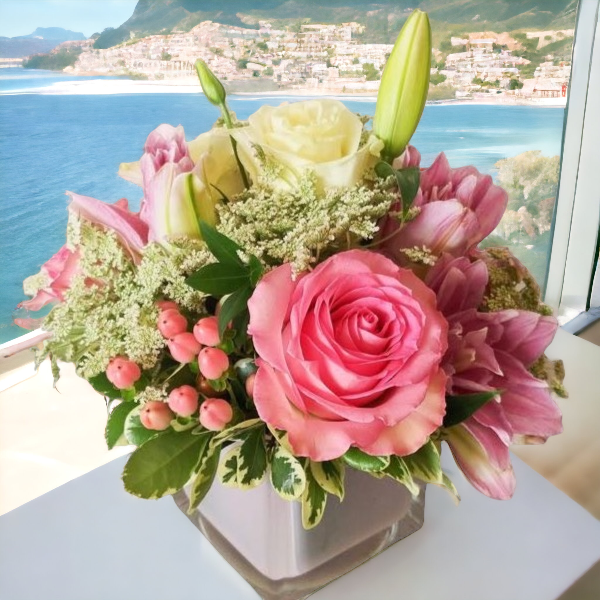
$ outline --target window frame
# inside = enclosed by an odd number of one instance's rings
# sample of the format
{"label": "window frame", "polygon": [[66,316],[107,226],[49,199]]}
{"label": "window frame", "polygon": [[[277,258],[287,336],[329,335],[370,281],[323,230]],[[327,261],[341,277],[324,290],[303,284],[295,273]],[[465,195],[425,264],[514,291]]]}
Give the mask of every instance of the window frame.
{"label": "window frame", "polygon": [[597,172],[600,164],[600,30],[598,23],[600,0],[580,0],[578,11],[570,84],[567,104],[559,185],[553,227],[545,300],[554,310],[561,324],[565,324],[589,308],[597,251],[600,222],[600,189]]}

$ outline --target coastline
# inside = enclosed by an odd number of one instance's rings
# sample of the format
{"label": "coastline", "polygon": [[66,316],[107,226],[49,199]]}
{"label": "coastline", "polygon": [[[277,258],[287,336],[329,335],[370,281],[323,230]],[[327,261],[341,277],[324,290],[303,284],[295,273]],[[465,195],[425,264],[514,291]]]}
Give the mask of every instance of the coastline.
{"label": "coastline", "polygon": [[[40,94],[45,95],[106,95],[129,94],[163,94],[167,93],[186,94],[201,93],[197,80],[193,77],[182,80],[160,81],[120,79],[105,79],[95,73],[89,75],[98,77],[98,79],[91,79],[57,82],[45,87],[24,88],[0,91],[0,95]],[[312,88],[299,88],[285,90],[246,92],[238,91],[229,95],[239,99],[278,98],[291,98],[295,97],[312,98],[329,98],[361,100],[368,102],[376,102],[377,95],[371,92],[357,93],[344,93]],[[513,96],[497,96],[488,98],[476,98],[429,101],[427,105],[476,105],[558,107],[562,108],[566,107],[566,98],[521,98]]]}

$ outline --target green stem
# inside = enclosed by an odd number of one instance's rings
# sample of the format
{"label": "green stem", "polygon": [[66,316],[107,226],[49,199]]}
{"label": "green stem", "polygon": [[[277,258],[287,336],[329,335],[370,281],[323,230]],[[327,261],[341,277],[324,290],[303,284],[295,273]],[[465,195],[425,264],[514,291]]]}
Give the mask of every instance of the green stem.
{"label": "green stem", "polygon": [[[242,164],[238,154],[237,147],[237,141],[231,135],[230,138],[233,150],[237,165],[240,171],[243,182],[246,189],[250,188],[249,180],[246,172]],[[220,106],[225,125],[227,129],[233,129],[234,127],[232,119],[228,109],[225,102]]]}
{"label": "green stem", "polygon": [[179,372],[185,367],[188,365],[186,363],[182,363],[164,380],[163,384],[165,384],[175,375]]}

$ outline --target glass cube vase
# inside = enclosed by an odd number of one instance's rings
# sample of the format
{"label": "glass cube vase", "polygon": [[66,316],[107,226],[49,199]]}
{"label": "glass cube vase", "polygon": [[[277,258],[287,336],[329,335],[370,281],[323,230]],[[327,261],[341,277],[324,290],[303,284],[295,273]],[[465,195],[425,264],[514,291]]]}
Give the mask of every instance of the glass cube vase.
{"label": "glass cube vase", "polygon": [[300,600],[373,557],[391,545],[420,529],[424,519],[425,486],[415,500],[405,487],[388,478],[378,479],[352,469],[347,469],[345,498],[343,502],[330,495],[323,519],[317,527],[309,531],[303,530],[300,502],[287,502],[276,494],[268,481],[249,491],[227,488],[216,481],[197,510],[187,515],[188,489],[183,490],[174,495],[175,502],[217,550],[250,584],[264,600]]}

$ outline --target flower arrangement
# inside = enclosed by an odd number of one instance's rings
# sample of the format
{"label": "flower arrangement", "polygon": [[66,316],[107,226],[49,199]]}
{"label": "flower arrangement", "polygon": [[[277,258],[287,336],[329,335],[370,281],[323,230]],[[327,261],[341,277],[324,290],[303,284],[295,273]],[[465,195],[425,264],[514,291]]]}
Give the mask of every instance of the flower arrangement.
{"label": "flower arrangement", "polygon": [[422,113],[428,91],[431,36],[427,14],[415,11],[401,32],[384,73],[372,128],[335,99],[310,100],[276,107],[264,106],[242,123],[227,109],[225,89],[201,60],[196,66],[205,95],[222,113],[212,130],[187,143],[182,128],[162,124],[148,136],[140,162],[121,164],[120,175],[143,187],[140,213],[131,212],[125,199],[110,204],[71,193],[66,245],[24,284],[29,311],[55,303],[41,324],[49,334],[41,358],[50,357],[58,378],[58,361],[74,362],[78,373],[107,398],[109,413],[105,436],[108,446],[136,444],[122,475],[127,491],[144,498],[158,498],[190,485],[190,511],[197,507],[214,481],[248,490],[268,479],[281,498],[301,501],[304,527],[313,528],[322,518],[329,493],[344,499],[344,469],[352,468],[396,480],[417,495],[419,481],[443,486],[457,497],[456,489],[440,467],[440,446],[446,441],[463,473],[478,490],[493,498],[508,499],[516,486],[508,451],[510,443],[538,443],[561,431],[561,416],[551,394],[564,395],[562,364],[543,355],[558,326],[531,275],[505,248],[478,249],[478,244],[495,229],[507,205],[506,193],[473,167],[452,169],[443,153],[423,169],[420,154],[409,142]]}

